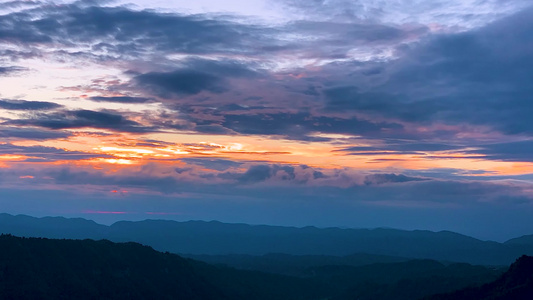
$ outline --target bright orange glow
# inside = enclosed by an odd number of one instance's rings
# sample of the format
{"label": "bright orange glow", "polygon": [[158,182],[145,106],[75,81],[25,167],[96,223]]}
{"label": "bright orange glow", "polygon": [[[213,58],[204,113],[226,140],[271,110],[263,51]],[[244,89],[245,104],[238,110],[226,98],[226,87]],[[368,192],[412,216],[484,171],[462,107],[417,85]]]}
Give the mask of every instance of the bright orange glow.
{"label": "bright orange glow", "polygon": [[[246,162],[250,161],[281,164],[306,165],[317,168],[328,169],[351,169],[365,171],[401,172],[405,170],[423,170],[444,168],[478,172],[469,176],[506,175],[516,175],[533,173],[532,163],[511,162],[487,160],[483,155],[473,155],[471,149],[465,149],[465,153],[448,151],[422,152],[414,154],[400,154],[390,151],[369,155],[364,152],[356,153],[348,153],[340,150],[355,146],[379,147],[379,142],[361,139],[354,136],[338,134],[317,134],[313,136],[334,139],[336,143],[330,143],[284,140],[266,136],[238,136],[238,141],[235,136],[212,135],[194,135],[178,133],[158,133],[142,135],[132,135],[127,133],[115,134],[104,134],[91,130],[75,132],[73,138],[42,141],[18,141],[13,145],[28,146],[41,146],[58,148],[64,151],[67,158],[69,151],[77,151],[89,154],[112,156],[75,160],[62,160],[60,155],[56,161],[30,162],[34,165],[44,165],[48,164],[90,166],[95,169],[100,169],[107,173],[116,172],[125,168],[143,165],[151,162],[170,167],[179,165],[184,157],[195,157],[223,159]],[[30,157],[16,154],[0,154],[0,167],[6,168],[15,163],[22,163]],[[40,154],[36,153],[36,159]],[[204,172],[210,171],[204,168]]]}
{"label": "bright orange glow", "polygon": [[511,162],[511,163],[502,164],[502,165],[495,168],[494,170],[500,175],[513,175],[528,174],[533,173],[533,163],[525,163],[521,162],[519,163],[515,162]]}
{"label": "bright orange glow", "polygon": [[155,151],[144,149],[128,148],[108,147],[102,147],[98,148],[95,148],[105,152],[132,152],[142,154],[153,154],[154,152]]}
{"label": "bright orange glow", "polygon": [[22,161],[28,158],[27,156],[22,155],[18,155],[2,154],[4,155],[0,155],[0,160],[11,161]]}
{"label": "bright orange glow", "polygon": [[128,165],[134,164],[133,163],[133,161],[125,159],[97,159],[97,161],[103,162],[111,164]]}

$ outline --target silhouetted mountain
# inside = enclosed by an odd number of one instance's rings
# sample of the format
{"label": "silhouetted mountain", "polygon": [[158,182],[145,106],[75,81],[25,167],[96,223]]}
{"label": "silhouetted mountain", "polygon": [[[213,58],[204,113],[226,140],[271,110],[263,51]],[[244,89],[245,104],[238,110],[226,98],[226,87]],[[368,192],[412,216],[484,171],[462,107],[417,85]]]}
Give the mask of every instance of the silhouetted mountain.
{"label": "silhouetted mountain", "polygon": [[256,300],[279,299],[311,300],[326,299],[390,299],[405,300],[453,290],[491,281],[498,276],[499,272],[483,267],[460,264],[445,265],[436,261],[418,260],[398,263],[365,265],[360,267],[346,266],[324,266],[311,268],[314,275],[304,278],[299,278],[211,265],[189,259],[184,259],[174,254],[158,252],[149,247],[134,243],[115,243],[104,240],[59,240],[36,238],[20,238],[3,234],[0,238],[0,299],[217,299]]}
{"label": "silhouetted mountain", "polygon": [[158,252],[149,247],[134,243],[123,243],[117,244],[104,240],[99,241],[87,240],[59,240],[36,238],[20,238],[4,234],[0,238],[0,299],[7,299],[191,299],[244,299],[248,300],[293,299],[322,299],[326,290],[316,283],[296,278],[210,266],[204,263],[184,259],[174,254]]}
{"label": "silhouetted mountain", "polygon": [[508,299],[517,300],[528,300],[533,299],[533,257],[527,256],[522,256],[514,263],[510,267],[508,271],[495,281],[476,288],[470,288],[457,291],[452,293],[432,296],[425,299],[429,300],[469,300],[473,299],[480,300],[504,300]]}
{"label": "silhouetted mountain", "polygon": [[250,270],[301,277],[312,277],[317,275],[313,268],[327,266],[360,266],[378,263],[390,263],[407,261],[411,259],[388,256],[365,254],[355,254],[347,256],[304,255],[293,255],[277,253],[258,256],[237,254],[223,255],[181,255],[186,257],[216,265],[224,265],[243,270]]}
{"label": "silhouetted mountain", "polygon": [[[328,299],[337,300],[359,299],[364,300],[407,300],[416,299],[436,293],[450,291],[469,286],[477,286],[495,279],[504,271],[484,267],[453,263],[448,265],[432,260],[413,260],[391,263],[367,263],[373,259],[392,259],[388,257],[374,257],[370,255],[356,255],[352,257],[306,256],[294,256],[278,254],[270,254],[258,257],[234,255],[226,256],[198,256],[205,260],[215,262],[223,260],[229,261],[231,266],[276,273],[298,276],[311,279],[327,287],[330,292]],[[363,265],[357,266],[349,265],[350,263]]]}
{"label": "silhouetted mountain", "polygon": [[495,279],[501,272],[497,270],[491,270],[485,267],[466,264],[453,264],[447,265],[431,260],[415,260],[399,263],[375,264],[357,267],[343,266],[332,266],[313,268],[317,278],[342,292],[330,299],[335,300],[346,300],[350,299],[369,300],[386,300],[390,299],[401,300],[409,300],[421,298],[439,291],[443,292],[456,289],[460,287],[477,286]]}
{"label": "silhouetted mountain", "polygon": [[187,261],[176,256],[159,253],[148,247],[133,243],[115,244],[108,241],[76,240],[57,240],[26,238],[2,235],[0,239],[0,296],[4,299],[100,299],[104,298],[117,299],[169,299],[173,298],[192,299],[228,299],[215,287],[209,284],[195,273],[192,267]]}
{"label": "silhouetted mountain", "polygon": [[533,245],[529,246],[508,244],[480,240],[448,231],[435,232],[418,230],[412,231],[389,229],[351,229],[306,227],[302,228],[258,225],[230,224],[215,222],[193,221],[183,222],[156,220],[148,220],[136,222],[121,221],[109,226],[101,225],[81,219],[45,218],[38,219],[25,216],[13,216],[2,214],[0,218],[0,232],[26,236],[65,238],[83,238],[106,239],[118,242],[134,241],[151,246],[157,250],[178,253],[216,255],[235,254],[262,255],[270,253],[283,253],[295,255],[317,255],[344,256],[356,253],[367,253],[378,255],[451,261],[490,265],[507,265],[523,254],[533,254]]}

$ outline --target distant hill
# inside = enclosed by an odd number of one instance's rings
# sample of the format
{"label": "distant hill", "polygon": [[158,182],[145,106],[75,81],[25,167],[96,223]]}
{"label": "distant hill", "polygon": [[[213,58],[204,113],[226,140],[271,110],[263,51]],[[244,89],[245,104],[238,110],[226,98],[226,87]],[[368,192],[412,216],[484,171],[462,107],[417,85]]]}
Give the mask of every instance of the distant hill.
{"label": "distant hill", "polygon": [[301,278],[215,266],[181,257],[174,254],[158,252],[149,247],[134,243],[114,243],[109,241],[44,239],[40,238],[21,238],[8,235],[0,235],[0,299],[183,299],[282,300],[317,300],[321,299],[342,300],[346,299],[383,300],[387,299],[410,300],[437,293],[447,292],[470,286],[483,284],[496,278],[501,272],[483,267],[464,264],[454,264],[446,265],[432,260],[415,260],[397,263],[364,265],[359,267],[336,265],[312,267],[312,276]]}
{"label": "distant hill", "polygon": [[512,239],[509,240],[505,242],[505,244],[510,245],[525,245],[532,246],[533,244],[533,235],[524,235],[524,236]]}
{"label": "distant hill", "polygon": [[98,224],[94,221],[81,218],[47,217],[39,218],[23,215],[14,216],[9,214],[0,213],[0,233],[12,234],[17,236],[32,237],[60,238],[71,239],[100,239],[106,235],[109,227],[104,225]]}
{"label": "distant hill", "polygon": [[222,255],[231,254],[264,255],[270,253],[282,253],[294,255],[316,255],[343,256],[359,253],[388,256],[462,262],[489,265],[508,265],[522,254],[533,255],[533,245],[518,245],[484,241],[452,232],[410,231],[390,229],[351,229],[306,227],[302,228],[258,225],[232,224],[217,222],[192,221],[184,222],[153,220],[134,222],[122,221],[106,226],[82,219],[67,219],[59,217],[37,218],[0,214],[0,233],[10,233],[15,235],[41,237],[82,239],[86,238],[107,239],[117,242],[133,241],[148,245],[157,250],[188,254]]}
{"label": "distant hill", "polygon": [[508,271],[495,281],[476,288],[469,288],[450,293],[424,298],[428,300],[469,300],[473,299],[480,300],[505,300],[509,299],[516,300],[529,300],[533,299],[533,257],[527,256],[522,256],[514,263],[510,267]]}

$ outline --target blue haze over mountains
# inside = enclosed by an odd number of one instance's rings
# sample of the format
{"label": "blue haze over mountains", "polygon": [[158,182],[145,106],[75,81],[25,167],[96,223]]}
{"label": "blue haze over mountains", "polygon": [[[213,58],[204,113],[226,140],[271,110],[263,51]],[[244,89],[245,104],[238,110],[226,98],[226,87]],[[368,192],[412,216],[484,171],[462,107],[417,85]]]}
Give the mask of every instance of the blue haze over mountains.
{"label": "blue haze over mountains", "polygon": [[125,221],[117,222],[109,226],[98,224],[92,221],[79,218],[71,219],[60,217],[37,218],[21,215],[0,214],[0,233],[6,233],[18,236],[77,239],[106,239],[116,242],[136,242],[150,246],[159,251],[196,255],[222,255],[237,254],[258,256],[273,253],[283,253],[287,255],[310,255],[347,256],[360,253],[393,257],[428,259],[488,265],[508,265],[522,254],[533,255],[533,236],[526,236],[510,240],[504,243],[489,241],[483,241],[463,235],[447,231],[436,232],[426,231],[409,231],[390,229],[349,229],[305,227],[301,228],[258,225],[230,224],[213,221],[209,222],[199,221],[178,222],[174,221],[150,220],[135,222]]}

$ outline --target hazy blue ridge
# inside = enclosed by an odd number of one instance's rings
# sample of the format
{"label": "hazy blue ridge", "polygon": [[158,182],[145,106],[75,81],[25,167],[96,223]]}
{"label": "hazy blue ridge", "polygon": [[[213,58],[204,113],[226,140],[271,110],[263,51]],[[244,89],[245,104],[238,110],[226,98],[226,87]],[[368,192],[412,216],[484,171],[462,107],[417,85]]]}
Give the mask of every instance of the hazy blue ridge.
{"label": "hazy blue ridge", "polygon": [[350,229],[306,227],[302,228],[258,225],[232,224],[217,222],[191,221],[183,222],[156,220],[148,220],[135,222],[123,221],[107,226],[83,219],[69,219],[58,217],[36,218],[25,216],[13,216],[6,214],[0,214],[0,232],[29,237],[67,238],[80,239],[88,238],[97,239],[107,239],[118,242],[132,241],[150,246],[159,251],[200,255],[223,255],[232,254],[263,255],[271,253],[282,253],[294,255],[313,255],[344,256],[360,253],[398,257],[460,262],[488,265],[509,265],[518,257],[524,254],[533,255],[533,245],[483,241],[460,234],[447,231],[435,232],[418,230],[410,231],[391,229]]}

